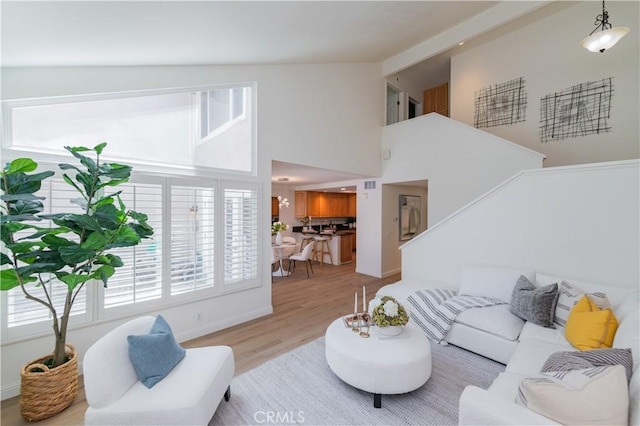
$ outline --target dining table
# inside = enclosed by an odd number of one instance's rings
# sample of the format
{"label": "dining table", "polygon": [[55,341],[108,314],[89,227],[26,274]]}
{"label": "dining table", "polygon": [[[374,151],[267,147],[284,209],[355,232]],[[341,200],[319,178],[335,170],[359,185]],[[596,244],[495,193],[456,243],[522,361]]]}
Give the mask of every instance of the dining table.
{"label": "dining table", "polygon": [[276,271],[272,271],[272,276],[283,276],[281,277],[289,276],[289,271],[285,270],[283,266],[282,260],[286,258],[290,255],[300,250],[300,243],[283,243],[279,245],[277,244],[272,244],[272,250],[274,250],[275,258],[278,259],[279,267]]}

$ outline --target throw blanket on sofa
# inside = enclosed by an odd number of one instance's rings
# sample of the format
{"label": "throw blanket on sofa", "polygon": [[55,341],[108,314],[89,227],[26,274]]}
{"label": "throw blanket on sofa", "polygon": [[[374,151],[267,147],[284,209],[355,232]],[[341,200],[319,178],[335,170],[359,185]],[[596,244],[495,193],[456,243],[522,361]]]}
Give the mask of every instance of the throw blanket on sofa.
{"label": "throw blanket on sofa", "polygon": [[427,290],[419,290],[410,295],[407,300],[410,305],[410,317],[425,333],[430,340],[440,343],[443,341],[456,318],[458,314],[468,309],[493,306],[507,303],[505,301],[478,296],[468,296],[470,295],[457,296],[456,290],[440,289],[429,289]]}

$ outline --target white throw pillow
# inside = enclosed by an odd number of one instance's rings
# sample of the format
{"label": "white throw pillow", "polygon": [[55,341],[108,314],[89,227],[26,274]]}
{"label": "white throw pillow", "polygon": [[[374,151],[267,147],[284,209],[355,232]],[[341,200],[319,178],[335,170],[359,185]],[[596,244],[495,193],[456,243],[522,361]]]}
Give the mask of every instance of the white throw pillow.
{"label": "white throw pillow", "polygon": [[532,282],[535,282],[535,271],[517,268],[506,268],[483,266],[462,266],[461,273],[459,291],[460,295],[482,296],[501,300],[507,303],[510,303],[514,286],[521,275],[523,275]]}
{"label": "white throw pillow", "polygon": [[555,311],[554,322],[565,328],[571,311],[574,305],[586,294],[596,305],[602,309],[608,309],[612,307],[605,293],[599,292],[585,293],[584,291],[565,281],[561,281],[558,285],[558,298]]}
{"label": "white throw pillow", "polygon": [[516,402],[536,412],[562,424],[572,425],[576,424],[585,425],[627,425],[629,413],[629,395],[625,369],[620,364],[615,366],[597,367],[581,370],[543,373],[535,377],[526,378],[521,381]]}

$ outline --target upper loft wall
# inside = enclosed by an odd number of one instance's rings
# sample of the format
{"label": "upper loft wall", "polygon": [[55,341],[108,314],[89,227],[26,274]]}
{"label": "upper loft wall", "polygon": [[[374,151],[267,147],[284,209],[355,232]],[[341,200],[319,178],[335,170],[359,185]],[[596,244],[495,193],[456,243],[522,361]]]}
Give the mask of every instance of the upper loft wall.
{"label": "upper loft wall", "polygon": [[384,83],[378,63],[349,64],[332,64],[241,66],[169,66],[147,67],[81,67],[59,68],[4,68],[1,75],[3,99],[16,99],[184,87],[193,87],[253,81],[257,81],[257,134],[259,175],[269,177],[271,159],[315,167],[365,175],[380,175],[380,128],[383,124]]}
{"label": "upper loft wall", "polygon": [[428,226],[435,224],[497,184],[521,170],[542,167],[543,155],[501,139],[490,134],[434,113],[419,117],[384,127],[382,131],[382,149],[390,151],[390,159],[383,161],[382,183],[393,183],[424,180],[429,181]]}
{"label": "upper loft wall", "polygon": [[[585,1],[565,8],[554,14],[452,57],[451,63],[450,106],[451,118],[474,126],[476,91],[523,77],[527,94],[526,121],[511,125],[483,128],[488,132],[546,154],[545,166],[567,165],[638,158],[640,154],[639,126],[640,70],[640,2],[607,1],[606,8],[614,25],[630,27],[631,31],[617,45],[601,54],[590,52],[580,46],[580,41],[590,33],[595,16],[602,12],[600,3]],[[540,138],[541,100],[546,95],[560,92],[580,83],[599,81],[613,76],[613,93],[609,120],[610,132],[568,138],[543,143]]]}
{"label": "upper loft wall", "polygon": [[640,246],[638,236],[640,232],[640,163],[637,159],[617,162],[540,169],[521,172],[409,242],[402,247],[402,279],[413,282],[439,282],[456,289],[461,266],[469,264],[524,268],[567,279],[637,289],[640,282]]}

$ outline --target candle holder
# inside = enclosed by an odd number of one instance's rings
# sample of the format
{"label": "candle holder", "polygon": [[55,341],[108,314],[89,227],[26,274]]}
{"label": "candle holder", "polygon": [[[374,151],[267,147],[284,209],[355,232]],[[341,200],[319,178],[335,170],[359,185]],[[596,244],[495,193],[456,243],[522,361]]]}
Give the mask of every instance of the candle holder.
{"label": "candle holder", "polygon": [[354,313],[352,317],[350,318],[351,324],[351,330],[354,332],[360,332],[359,314],[355,313]]}
{"label": "candle holder", "polygon": [[[359,336],[363,338],[369,338],[370,336],[369,332],[370,328],[370,318],[369,314],[365,312],[365,313],[362,314],[358,316],[358,320],[360,331]],[[360,326],[360,320],[362,320],[364,324],[363,326]],[[366,326],[366,331],[365,329]]]}

